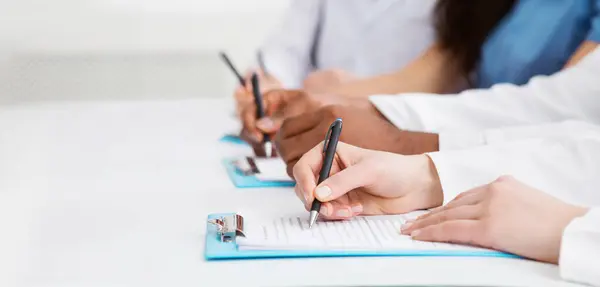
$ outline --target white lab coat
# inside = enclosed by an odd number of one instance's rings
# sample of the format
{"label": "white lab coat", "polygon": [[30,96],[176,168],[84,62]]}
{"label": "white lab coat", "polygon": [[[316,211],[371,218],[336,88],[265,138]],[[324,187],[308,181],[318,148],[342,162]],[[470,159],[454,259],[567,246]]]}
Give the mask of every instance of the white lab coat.
{"label": "white lab coat", "polygon": [[394,71],[402,68],[426,50],[434,42],[434,31],[431,19],[436,0],[293,0],[283,22],[261,48],[267,70],[281,81],[286,88],[292,89],[301,88],[305,78],[314,69],[342,69],[361,77],[371,76]]}
{"label": "white lab coat", "polygon": [[563,235],[560,258],[561,275],[566,279],[600,286],[600,202],[600,191],[597,184],[600,174],[600,49],[596,49],[576,66],[551,76],[541,76],[533,79],[526,85],[519,87],[507,84],[497,85],[488,90],[470,90],[455,96],[445,96],[413,94],[398,96],[372,96],[371,101],[389,120],[402,129],[417,131],[435,132],[440,134],[440,151],[430,154],[440,177],[446,203],[458,194],[471,188],[488,183],[505,174],[511,174],[522,181],[568,202],[597,208],[585,216],[575,220],[567,227]]}

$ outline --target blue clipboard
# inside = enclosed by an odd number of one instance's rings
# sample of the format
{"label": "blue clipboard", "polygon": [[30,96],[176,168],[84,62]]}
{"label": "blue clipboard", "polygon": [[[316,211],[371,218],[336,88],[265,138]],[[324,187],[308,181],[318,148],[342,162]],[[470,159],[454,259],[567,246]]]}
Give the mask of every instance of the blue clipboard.
{"label": "blue clipboard", "polygon": [[219,139],[220,142],[236,144],[237,145],[243,145],[248,146],[248,143],[238,136],[233,134],[227,134],[225,135]]}
{"label": "blue clipboard", "polygon": [[[205,260],[230,260],[253,259],[301,258],[322,257],[353,257],[402,256],[406,257],[411,256],[461,257],[487,257],[510,258],[521,258],[515,255],[491,250],[472,251],[454,250],[400,250],[396,251],[384,250],[380,251],[374,250],[365,251],[355,250],[331,250],[316,250],[312,251],[308,250],[295,251],[277,250],[238,250],[235,241],[227,242],[221,241],[217,226],[211,224],[207,224],[206,240],[205,247]],[[220,218],[229,215],[233,215],[233,213],[226,213],[222,214],[212,214],[208,216],[208,220]]]}
{"label": "blue clipboard", "polygon": [[295,187],[295,182],[290,179],[290,181],[262,181],[258,179],[253,175],[246,175],[237,169],[233,163],[234,159],[224,159],[222,162],[226,169],[228,175],[235,187],[240,188],[264,188],[287,187]]}

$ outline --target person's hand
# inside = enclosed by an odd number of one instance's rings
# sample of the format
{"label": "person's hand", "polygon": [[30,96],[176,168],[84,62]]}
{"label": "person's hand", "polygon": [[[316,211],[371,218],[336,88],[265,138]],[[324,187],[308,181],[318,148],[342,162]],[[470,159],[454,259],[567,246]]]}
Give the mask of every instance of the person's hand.
{"label": "person's hand", "polygon": [[318,70],[310,73],[305,79],[303,83],[303,87],[306,91],[320,93],[326,92],[329,88],[357,79],[357,77],[350,73],[344,70],[340,69],[329,69],[325,70]]}
{"label": "person's hand", "polygon": [[260,88],[262,94],[272,90],[281,89],[282,85],[278,79],[271,75],[265,75],[262,70],[251,70],[246,73],[244,78],[245,80],[245,86],[238,86],[234,92],[234,96],[236,104],[236,114],[240,115],[245,106],[254,104],[254,99],[251,80],[253,73],[257,74],[259,78]]}
{"label": "person's hand", "polygon": [[315,197],[323,202],[320,213],[325,219],[346,219],[359,215],[374,215],[407,213],[411,211],[436,207],[442,204],[443,198],[440,181],[435,168],[429,157],[425,155],[406,156],[384,152],[363,149],[339,142],[337,146],[335,158],[330,172],[331,176],[317,186],[317,181],[323,161],[322,151],[323,147],[322,143],[313,148],[300,159],[293,169],[293,176],[297,183],[294,190],[308,211]]}
{"label": "person's hand", "polygon": [[263,139],[263,134],[274,135],[279,129],[283,122],[286,118],[293,117],[307,112],[316,110],[320,107],[333,104],[348,103],[356,103],[358,100],[347,99],[343,96],[325,95],[319,95],[297,90],[275,90],[264,94],[263,99],[265,110],[265,117],[261,119],[256,119],[256,107],[254,103],[245,106],[241,113],[241,117],[243,125],[243,137],[249,139],[251,143],[260,143]]}
{"label": "person's hand", "polygon": [[323,140],[332,122],[339,117],[343,119],[343,129],[340,137],[341,141],[363,148],[405,154],[420,154],[438,150],[438,135],[434,134],[401,131],[387,120],[367,101],[361,104],[333,105],[324,107],[314,112],[305,113],[285,120],[275,138],[275,143],[279,154],[286,163],[288,172],[291,176],[291,169],[304,153]]}
{"label": "person's hand", "polygon": [[410,235],[416,240],[469,244],[508,252],[536,260],[557,264],[563,230],[575,218],[584,215],[588,210],[561,201],[541,191],[537,190],[522,183],[509,176],[504,176],[492,183],[463,193],[446,205],[435,209],[429,213],[402,227],[402,234]]}

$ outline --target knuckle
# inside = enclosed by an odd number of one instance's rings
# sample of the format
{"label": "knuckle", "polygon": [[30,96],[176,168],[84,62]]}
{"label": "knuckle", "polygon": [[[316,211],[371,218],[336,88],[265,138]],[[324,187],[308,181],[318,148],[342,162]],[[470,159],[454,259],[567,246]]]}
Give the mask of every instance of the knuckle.
{"label": "knuckle", "polygon": [[330,105],[325,107],[321,110],[325,113],[326,116],[333,117],[339,117],[341,114],[342,110],[340,106],[336,105]]}
{"label": "knuckle", "polygon": [[489,194],[492,198],[497,196],[503,189],[505,184],[503,183],[505,182],[493,181],[489,186],[488,192]]}
{"label": "knuckle", "polygon": [[499,177],[496,181],[497,182],[513,182],[515,180],[513,176],[509,175],[503,175]]}

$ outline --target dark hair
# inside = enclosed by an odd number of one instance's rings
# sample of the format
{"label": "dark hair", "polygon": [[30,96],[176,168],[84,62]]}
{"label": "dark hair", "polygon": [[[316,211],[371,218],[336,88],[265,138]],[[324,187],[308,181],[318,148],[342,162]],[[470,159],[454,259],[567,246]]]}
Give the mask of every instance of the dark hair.
{"label": "dark hair", "polygon": [[457,70],[466,76],[475,69],[479,62],[481,55],[481,49],[487,38],[504,17],[510,12],[517,0],[438,0],[434,13],[436,34],[439,47],[450,55],[452,63]]}

